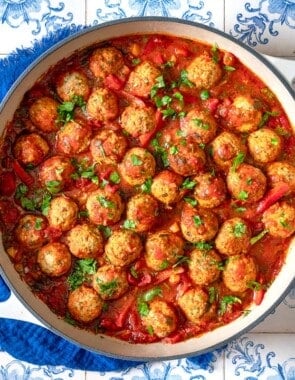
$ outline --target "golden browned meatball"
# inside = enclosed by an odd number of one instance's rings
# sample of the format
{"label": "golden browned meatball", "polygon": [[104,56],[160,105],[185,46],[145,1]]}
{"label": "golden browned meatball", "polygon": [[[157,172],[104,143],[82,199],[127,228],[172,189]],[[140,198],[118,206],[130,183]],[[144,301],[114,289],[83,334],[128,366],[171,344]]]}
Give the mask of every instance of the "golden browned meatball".
{"label": "golden browned meatball", "polygon": [[31,120],[35,126],[43,132],[48,133],[56,131],[59,127],[57,123],[58,115],[58,102],[53,99],[49,97],[44,96],[44,97],[39,98],[30,106],[29,111],[29,115]]}
{"label": "golden browned meatball", "polygon": [[145,259],[148,267],[154,270],[159,271],[170,267],[178,261],[182,257],[184,249],[184,242],[182,238],[171,232],[162,230],[152,234],[148,235],[145,248],[146,248]]}
{"label": "golden browned meatball", "polygon": [[139,147],[135,147],[128,150],[124,157],[122,162],[120,166],[122,176],[126,182],[130,185],[134,186],[143,184],[147,179],[152,177],[155,173],[156,162],[152,154],[148,150]]}
{"label": "golden browned meatball", "polygon": [[213,141],[211,147],[212,145],[212,155],[213,159],[217,165],[224,169],[228,169],[232,164],[234,158],[238,156],[238,154],[246,154],[246,147],[243,143],[241,139],[233,133],[224,131],[217,136]]}
{"label": "golden browned meatball", "polygon": [[155,335],[160,338],[164,338],[170,334],[176,329],[177,325],[177,319],[176,314],[174,310],[167,302],[160,300],[153,300],[149,305],[149,310],[147,315],[141,317],[143,325],[145,326],[147,330]]}
{"label": "golden browned meatball", "polygon": [[201,171],[204,167],[206,161],[206,157],[203,149],[199,145],[195,139],[189,138],[191,139],[181,139],[169,148],[168,153],[168,160],[169,164],[173,171],[183,176],[188,176],[195,175]]}
{"label": "golden browned meatball", "polygon": [[121,124],[123,129],[129,134],[134,137],[137,137],[143,134],[150,132],[155,129],[156,123],[155,110],[151,107],[141,107],[135,104],[131,104],[125,108],[121,115]]}
{"label": "golden browned meatball", "polygon": [[241,133],[249,133],[257,130],[261,121],[262,115],[261,111],[256,108],[254,99],[249,96],[244,96],[240,95],[235,98],[233,102],[229,107],[225,120],[227,127]]}
{"label": "golden browned meatball", "polygon": [[204,250],[195,249],[190,253],[189,270],[189,274],[194,283],[201,286],[204,285],[206,286],[215,281],[219,278],[222,261],[220,257],[214,249]]}
{"label": "golden browned meatball", "polygon": [[124,266],[128,265],[141,255],[142,247],[142,243],[140,238],[138,234],[130,230],[119,230],[114,232],[109,238],[105,246],[105,256],[107,261],[111,264],[115,266]]}
{"label": "golden browned meatball", "polygon": [[184,313],[188,320],[194,323],[200,322],[201,317],[205,314],[208,304],[208,296],[206,292],[200,287],[195,287],[186,291],[183,295],[178,298],[178,304]]}
{"label": "golden browned meatball", "polygon": [[194,195],[200,206],[206,208],[213,208],[218,206],[225,200],[226,196],[226,186],[222,178],[211,174],[213,173],[204,173],[195,177],[194,180],[196,184],[194,190]]}
{"label": "golden browned meatball", "polygon": [[118,100],[115,94],[109,90],[105,88],[99,88],[93,91],[88,99],[86,107],[87,112],[90,117],[98,121],[103,122],[107,122],[115,119],[118,115],[119,110],[118,105]]}
{"label": "golden browned meatball", "polygon": [[90,69],[99,82],[103,81],[109,74],[118,74],[122,69],[124,65],[124,62],[122,54],[119,50],[113,47],[102,47],[104,48],[99,48],[94,51],[91,56],[89,61],[89,65]]}
{"label": "golden browned meatball", "polygon": [[104,300],[116,299],[120,297],[127,291],[128,287],[127,277],[126,273],[124,269],[120,267],[116,267],[112,265],[104,265],[99,268],[93,277],[93,281],[92,283],[93,287],[101,297]]}
{"label": "golden browned meatball", "polygon": [[69,295],[67,306],[72,317],[76,320],[80,322],[87,323],[91,322],[95,319],[100,316],[103,306],[103,301],[94,289],[85,285],[81,285],[81,286],[72,291]]}
{"label": "golden browned meatball", "polygon": [[250,247],[251,231],[246,221],[241,218],[235,217],[225,221],[220,228],[215,240],[215,245],[219,252],[227,256],[229,256],[247,253]]}
{"label": "golden browned meatball", "polygon": [[194,83],[197,89],[209,89],[220,80],[222,75],[222,71],[218,63],[215,62],[210,55],[206,53],[202,53],[202,54],[193,59],[193,60],[186,68],[187,72],[187,76],[190,81]]}
{"label": "golden browned meatball", "polygon": [[185,136],[192,135],[198,143],[208,144],[215,136],[217,127],[216,122],[213,116],[209,113],[202,110],[194,109],[188,112],[186,116],[181,119],[181,129]]}
{"label": "golden browned meatball", "polygon": [[264,128],[253,132],[249,135],[247,140],[248,144],[249,151],[254,160],[259,163],[268,163],[273,161],[277,159],[280,154],[282,150],[282,142],[281,138],[277,133],[270,129]]}
{"label": "golden browned meatball", "polygon": [[57,152],[70,156],[81,153],[87,149],[90,143],[91,132],[90,128],[86,125],[82,125],[74,121],[69,121],[57,132],[56,137],[56,148]]}
{"label": "golden browned meatball", "polygon": [[223,271],[223,281],[227,288],[234,292],[243,292],[247,290],[250,286],[251,282],[255,281],[256,279],[257,272],[255,263],[252,257],[243,255],[239,255],[235,256],[230,256],[226,262],[226,265]]}
{"label": "golden browned meatball", "polygon": [[275,186],[280,184],[281,183],[286,183],[290,188],[290,193],[291,193],[295,192],[295,166],[287,162],[282,161],[279,161],[271,163],[267,166],[266,172],[271,187],[275,187]]}
{"label": "golden browned meatball", "polygon": [[68,231],[73,227],[76,222],[77,217],[78,213],[78,207],[76,203],[71,199],[64,196],[59,196],[52,199],[50,203],[47,216],[50,226],[57,229],[61,231]]}
{"label": "golden browned meatball", "polygon": [[46,219],[40,215],[35,215],[27,214],[21,217],[16,228],[15,233],[17,240],[25,247],[31,249],[35,249],[40,247],[46,242],[45,235],[45,230],[47,226]]}
{"label": "golden browned meatball", "polygon": [[156,80],[161,74],[160,70],[151,63],[147,61],[143,61],[143,62],[136,66],[134,70],[130,74],[125,87],[126,90],[137,96],[146,98],[149,97],[152,87],[156,84]]}
{"label": "golden browned meatball", "polygon": [[98,225],[106,225],[113,224],[119,221],[121,217],[124,207],[121,197],[118,192],[112,192],[105,189],[100,189],[90,193],[87,198],[86,203],[86,209],[87,209],[90,221]]}
{"label": "golden browned meatball", "polygon": [[39,172],[39,178],[41,185],[46,186],[52,184],[56,184],[60,190],[64,189],[72,181],[71,176],[75,171],[75,169],[71,162],[69,158],[64,157],[60,156],[53,156],[44,161],[40,167]]}
{"label": "golden browned meatball", "polygon": [[49,146],[46,140],[42,138],[39,134],[31,133],[32,134],[22,136],[18,138],[13,148],[13,151],[15,158],[25,165],[29,165],[30,164],[36,166],[42,162],[49,151]]}
{"label": "golden browned meatball", "polygon": [[130,228],[135,231],[140,232],[148,231],[155,223],[157,219],[159,211],[157,201],[151,195],[147,194],[137,194],[129,199],[127,206],[127,219],[124,224],[126,227],[126,223],[129,229]]}
{"label": "golden browned meatball", "polygon": [[103,245],[103,239],[101,234],[99,230],[95,226],[85,223],[74,226],[68,233],[66,237],[66,242],[72,254],[77,257],[82,259],[87,258],[94,258],[103,253],[104,246]]}
{"label": "golden browned meatball", "polygon": [[267,209],[263,214],[262,220],[264,224],[270,235],[281,238],[286,238],[290,236],[294,233],[295,229],[295,208],[286,202],[277,202]]}
{"label": "golden browned meatball", "polygon": [[181,215],[181,230],[184,237],[189,241],[193,243],[210,240],[215,236],[218,230],[218,222],[217,218],[214,213],[208,210],[204,209],[198,209],[194,208],[188,204],[184,204]]}
{"label": "golden browned meatball", "polygon": [[177,202],[182,196],[181,185],[183,182],[183,178],[178,174],[168,170],[163,170],[156,175],[153,180],[151,187],[151,192],[154,197],[158,200],[167,205]]}
{"label": "golden browned meatball", "polygon": [[81,97],[85,100],[87,100],[89,96],[90,92],[90,87],[87,78],[85,74],[79,71],[73,71],[69,72],[65,72],[58,78],[56,88],[57,93],[60,98],[64,101],[70,101],[76,96]]}
{"label": "golden browned meatball", "polygon": [[101,129],[92,139],[90,145],[90,151],[94,161],[100,161],[107,157],[108,158],[115,162],[119,162],[123,157],[126,151],[127,147],[127,141],[125,137],[120,133],[116,131],[109,129]]}
{"label": "golden browned meatball", "polygon": [[243,163],[239,167],[234,170],[230,170],[227,176],[227,185],[228,189],[234,198],[244,202],[255,202],[261,199],[265,193],[266,187],[266,178],[262,171],[258,168],[248,164]]}
{"label": "golden browned meatball", "polygon": [[38,252],[37,257],[37,261],[42,271],[46,274],[51,277],[57,277],[62,275],[68,272],[71,267],[71,255],[66,245],[58,242],[55,242],[44,245]]}

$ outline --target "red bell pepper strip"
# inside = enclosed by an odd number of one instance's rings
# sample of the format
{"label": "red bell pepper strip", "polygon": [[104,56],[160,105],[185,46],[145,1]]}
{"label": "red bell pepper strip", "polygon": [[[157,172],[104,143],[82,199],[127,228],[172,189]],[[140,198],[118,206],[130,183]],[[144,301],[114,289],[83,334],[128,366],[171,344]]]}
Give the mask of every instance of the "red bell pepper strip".
{"label": "red bell pepper strip", "polygon": [[285,195],[290,191],[290,188],[288,184],[282,182],[277,185],[269,191],[266,195],[259,203],[256,210],[257,213],[262,213],[266,210],[272,205]]}
{"label": "red bell pepper strip", "polygon": [[155,126],[153,130],[147,133],[140,135],[138,138],[140,146],[144,148],[148,146],[149,143],[153,137],[163,125],[163,121],[162,114],[159,109],[158,111],[157,109],[155,118],[156,118]]}
{"label": "red bell pepper strip", "polygon": [[124,87],[125,83],[124,81],[115,75],[114,74],[110,74],[105,78],[104,82],[105,86],[111,90],[117,91],[122,89]]}
{"label": "red bell pepper strip", "polygon": [[34,183],[34,177],[25,170],[20,164],[17,160],[14,160],[12,164],[12,168],[13,168],[16,174],[20,179],[23,183],[29,187],[33,187],[32,186]]}
{"label": "red bell pepper strip", "polygon": [[255,304],[256,305],[260,305],[263,299],[265,294],[265,290],[261,288],[262,289],[254,290],[253,293],[253,301]]}

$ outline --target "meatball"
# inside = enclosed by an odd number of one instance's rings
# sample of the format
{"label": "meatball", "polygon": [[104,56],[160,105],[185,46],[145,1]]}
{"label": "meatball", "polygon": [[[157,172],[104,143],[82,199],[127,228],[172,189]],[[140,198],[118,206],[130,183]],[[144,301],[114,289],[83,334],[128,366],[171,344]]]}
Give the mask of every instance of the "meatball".
{"label": "meatball", "polygon": [[195,177],[194,180],[196,184],[194,190],[194,195],[200,206],[206,208],[213,208],[218,206],[225,200],[226,196],[226,186],[222,178],[211,174],[213,173],[204,173]]}
{"label": "meatball", "polygon": [[153,300],[148,307],[149,309],[147,314],[141,317],[143,325],[145,326],[148,331],[154,334],[159,338],[163,338],[167,336],[173,332],[177,327],[177,319],[176,314],[174,310],[167,302],[160,300]]}
{"label": "meatball", "polygon": [[290,193],[291,193],[295,192],[295,166],[287,162],[282,161],[278,161],[272,163],[268,165],[266,171],[269,182],[271,187],[275,187],[281,183],[286,183],[290,188]]}
{"label": "meatball", "polygon": [[39,215],[34,215],[28,214],[21,217],[16,228],[15,233],[17,240],[26,248],[31,249],[35,249],[41,247],[45,242],[45,230],[47,226],[46,220],[43,216]]}
{"label": "meatball", "polygon": [[58,102],[53,99],[49,97],[44,96],[44,97],[39,98],[30,106],[29,111],[29,115],[31,120],[35,126],[43,132],[48,133],[56,131],[58,128],[57,119],[58,121]]}
{"label": "meatball", "polygon": [[148,236],[146,242],[146,247],[145,259],[148,267],[156,271],[160,271],[169,267],[176,263],[183,254],[184,248],[184,242],[182,238],[173,233],[169,231],[159,231]]}
{"label": "meatball", "polygon": [[201,318],[207,310],[208,302],[208,296],[206,292],[200,287],[195,287],[186,291],[183,295],[178,298],[178,304],[184,313],[188,320],[194,323],[199,323]]}
{"label": "meatball", "polygon": [[37,261],[42,271],[46,274],[51,277],[57,277],[62,275],[68,272],[71,267],[71,255],[66,245],[58,242],[55,242],[44,245],[38,252],[37,257]]}
{"label": "meatball", "polygon": [[223,281],[228,289],[234,292],[243,292],[247,290],[252,281],[255,281],[256,279],[257,272],[255,263],[252,257],[243,255],[238,255],[236,256],[230,256],[226,262],[226,265],[223,271]]}
{"label": "meatball", "polygon": [[122,267],[128,265],[140,256],[143,247],[142,246],[141,239],[137,233],[130,230],[118,230],[113,233],[110,237],[105,247],[105,252],[106,260],[115,266],[120,266]]}
{"label": "meatball", "polygon": [[262,115],[261,111],[256,108],[254,99],[249,96],[237,96],[229,107],[227,111],[226,115],[224,119],[226,123],[227,127],[241,133],[249,133],[257,130],[261,121]]}
{"label": "meatball", "polygon": [[155,112],[152,107],[143,107],[133,104],[131,104],[125,108],[121,115],[121,124],[123,129],[129,134],[135,138],[143,134],[148,133],[154,130],[156,125],[156,121]]}
{"label": "meatball", "polygon": [[161,75],[161,71],[150,62],[144,61],[136,66],[134,70],[130,74],[126,84],[125,89],[126,90],[134,95],[145,98],[149,97],[152,88],[156,83],[157,78]]}
{"label": "meatball", "polygon": [[243,144],[241,139],[233,133],[227,132],[222,132],[213,140],[212,145],[212,155],[213,159],[217,165],[224,169],[228,169],[232,164],[233,160],[237,155],[242,153],[245,154],[246,152],[246,146]]}
{"label": "meatball", "polygon": [[77,257],[81,259],[88,258],[94,258],[103,253],[104,248],[103,244],[103,240],[102,236],[100,232],[96,227],[86,223],[84,223],[75,226],[68,232],[66,238],[66,242],[72,254]]}
{"label": "meatball", "polygon": [[107,122],[115,119],[118,115],[119,110],[118,105],[118,100],[115,94],[109,90],[105,88],[99,88],[92,92],[87,102],[86,109],[89,116],[94,119],[100,122]]}
{"label": "meatball", "polygon": [[227,186],[229,190],[233,197],[244,202],[255,202],[261,199],[265,193],[266,187],[266,178],[262,171],[258,168],[248,164],[243,163],[234,170],[230,170],[227,176]]}
{"label": "meatball", "polygon": [[116,299],[120,297],[127,291],[128,287],[127,276],[125,270],[122,268],[111,265],[105,265],[100,267],[94,275],[92,284],[94,288],[103,300],[107,300]]}
{"label": "meatball", "polygon": [[152,154],[147,150],[143,148],[138,147],[134,147],[127,151],[120,166],[122,176],[126,182],[130,185],[134,186],[143,184],[147,179],[153,177],[155,173],[156,162]]}
{"label": "meatball", "polygon": [[168,151],[168,158],[169,166],[177,173],[183,176],[188,176],[195,175],[200,172],[203,168],[206,161],[206,157],[204,152],[195,139],[181,139],[170,147]]}
{"label": "meatball", "polygon": [[113,162],[119,162],[123,157],[127,148],[127,142],[125,137],[121,134],[110,129],[101,129],[94,137],[91,141],[90,146],[90,150],[92,157],[94,161],[101,161],[106,157],[110,158]]}
{"label": "meatball", "polygon": [[90,69],[99,82],[101,82],[110,74],[118,74],[122,70],[124,66],[124,62],[122,54],[119,50],[113,47],[102,47],[104,48],[99,48],[94,51],[91,56],[89,61],[89,65]]}
{"label": "meatball", "polygon": [[216,234],[218,230],[218,220],[214,213],[208,210],[204,209],[198,209],[194,208],[188,204],[184,204],[181,215],[181,219],[180,224],[182,233],[185,238],[190,242],[195,243],[200,241],[204,241],[211,240]]}
{"label": "meatball", "polygon": [[84,323],[88,323],[99,317],[102,311],[104,302],[94,289],[90,287],[85,285],[81,285],[70,293],[69,296],[67,305],[70,313],[73,318],[78,321]]}
{"label": "meatball", "polygon": [[47,216],[50,226],[58,230],[63,231],[67,231],[71,229],[75,225],[78,213],[78,207],[76,203],[71,199],[64,196],[58,196],[51,200],[49,207]]}
{"label": "meatball", "polygon": [[38,133],[32,133],[28,135],[24,135],[18,138],[13,148],[13,153],[16,159],[25,165],[32,165],[36,166],[42,162],[49,151],[49,146],[46,140],[42,138]]}
{"label": "meatball", "polygon": [[39,171],[39,178],[41,185],[46,186],[51,183],[58,184],[59,189],[61,190],[71,183],[72,179],[71,180],[71,176],[75,171],[75,169],[71,162],[69,158],[64,157],[60,156],[53,156],[48,159],[41,164]]}
{"label": "meatball", "polygon": [[90,92],[90,87],[87,78],[85,74],[79,71],[73,71],[69,72],[65,72],[59,77],[57,81],[56,90],[58,95],[62,100],[67,102],[72,100],[72,99],[77,96],[82,98],[86,101],[89,96]]}
{"label": "meatball", "polygon": [[264,224],[270,235],[280,238],[286,238],[290,236],[294,233],[295,229],[295,208],[286,202],[277,202],[267,209],[263,214],[262,220]]}
{"label": "meatball", "polygon": [[74,121],[69,121],[57,132],[56,137],[56,148],[57,152],[70,156],[81,153],[87,149],[90,143],[91,131],[89,127],[85,125],[82,125]]}
{"label": "meatball", "polygon": [[240,218],[236,217],[225,221],[220,228],[215,241],[215,245],[218,251],[226,256],[230,256],[247,253],[250,247],[251,231],[246,221]]}
{"label": "meatball", "polygon": [[189,266],[189,277],[193,280],[194,284],[202,286],[202,285],[206,286],[215,281],[219,278],[222,261],[220,257],[214,249],[204,250],[194,249],[191,253],[190,257]]}
{"label": "meatball", "polygon": [[90,193],[87,198],[86,203],[86,209],[87,209],[90,221],[98,225],[108,225],[113,224],[119,221],[121,217],[124,207],[121,197],[118,192],[113,192],[109,191],[105,188],[106,189],[100,189]]}
{"label": "meatball", "polygon": [[124,224],[128,223],[132,229],[138,232],[144,232],[149,230],[155,224],[159,212],[158,208],[158,204],[156,200],[152,196],[148,194],[137,194],[130,198],[127,204],[127,219]]}
{"label": "meatball", "polygon": [[197,89],[210,89],[214,85],[220,80],[222,75],[222,71],[218,63],[214,62],[214,61],[210,55],[206,53],[202,53],[202,54],[193,59],[186,69],[187,71],[187,78],[195,85]]}
{"label": "meatball", "polygon": [[264,128],[253,132],[249,135],[247,140],[248,144],[249,151],[251,155],[255,161],[262,164],[271,162],[277,159],[280,154],[282,150],[282,141],[279,135],[271,129]]}
{"label": "meatball", "polygon": [[186,116],[181,119],[181,129],[186,136],[193,135],[197,142],[205,144],[209,143],[215,136],[217,127],[216,122],[214,118],[210,113],[196,109],[192,109],[192,110],[188,112]]}
{"label": "meatball", "polygon": [[180,175],[168,170],[163,170],[156,175],[153,180],[151,187],[151,192],[154,197],[158,200],[167,205],[177,202],[182,196],[181,185],[184,179]]}

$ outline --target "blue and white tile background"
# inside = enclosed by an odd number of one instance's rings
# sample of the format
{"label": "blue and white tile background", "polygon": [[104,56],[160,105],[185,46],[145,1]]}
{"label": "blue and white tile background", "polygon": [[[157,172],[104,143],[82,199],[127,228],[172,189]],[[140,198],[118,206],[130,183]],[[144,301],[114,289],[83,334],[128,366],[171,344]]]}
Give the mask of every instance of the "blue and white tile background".
{"label": "blue and white tile background", "polygon": [[[31,47],[33,42],[64,26],[79,25],[94,25],[107,21],[128,17],[138,16],[143,17],[152,15],[174,17],[202,23],[224,31],[267,56],[286,77],[290,82],[295,76],[295,0],[252,0],[246,1],[228,0],[77,0],[0,0],[0,59],[18,49]],[[104,373],[79,371],[61,367],[38,366],[19,361],[2,351],[0,341],[0,380],[74,379],[79,380],[109,379],[116,380],[122,379],[139,380],[151,379],[182,380],[232,380],[236,379],[251,380],[295,380],[295,286],[276,310],[250,332],[227,345],[225,349],[214,352],[214,359],[206,369],[201,369],[184,359],[179,360],[151,363],[122,372],[112,372]],[[40,324],[12,294],[9,299],[0,303],[0,316],[29,321]]]}

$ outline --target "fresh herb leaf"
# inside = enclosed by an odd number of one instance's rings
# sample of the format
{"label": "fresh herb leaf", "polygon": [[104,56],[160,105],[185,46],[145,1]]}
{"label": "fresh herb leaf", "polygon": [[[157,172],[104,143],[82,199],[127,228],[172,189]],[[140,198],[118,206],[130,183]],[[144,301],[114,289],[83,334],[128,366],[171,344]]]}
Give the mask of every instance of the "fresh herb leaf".
{"label": "fresh herb leaf", "polygon": [[109,179],[110,179],[111,182],[115,184],[119,184],[121,180],[120,177],[119,173],[117,171],[113,171],[110,175]]}
{"label": "fresh herb leaf", "polygon": [[99,225],[98,227],[99,229],[103,234],[106,239],[110,237],[112,234],[112,230],[109,226]]}
{"label": "fresh herb leaf", "polygon": [[97,279],[97,283],[99,287],[101,293],[103,293],[103,295],[110,297],[114,295],[118,288],[118,280],[114,279],[110,281],[106,282],[103,282],[99,279]]}
{"label": "fresh herb leaf", "polygon": [[278,112],[274,112],[266,111],[262,116],[262,117],[258,126],[260,128],[264,126],[268,121],[271,116],[278,116],[279,114]]}
{"label": "fresh herb leaf", "polygon": [[248,199],[249,195],[247,191],[243,190],[242,189],[238,195],[238,199],[245,201]]}
{"label": "fresh herb leaf", "polygon": [[202,90],[200,93],[200,98],[201,100],[205,100],[209,99],[210,95],[210,94],[209,90]]}
{"label": "fresh herb leaf", "polygon": [[224,70],[225,70],[229,72],[232,72],[236,70],[236,68],[232,66],[226,65],[224,66]]}
{"label": "fresh herb leaf", "polygon": [[237,222],[234,226],[233,229],[233,233],[235,237],[240,238],[244,236],[246,232],[246,226],[245,224],[241,222]]}
{"label": "fresh herb leaf", "polygon": [[66,101],[59,105],[57,109],[58,113],[58,121],[63,122],[61,123],[66,123],[74,119],[74,111],[77,106],[83,109],[84,111],[86,104],[82,96],[80,96],[74,95],[71,100],[72,101]]}
{"label": "fresh herb leaf", "polygon": [[97,197],[97,198],[101,206],[105,208],[115,208],[116,206],[114,202],[109,200],[107,197],[100,195],[98,196]]}
{"label": "fresh herb leaf", "polygon": [[182,184],[181,187],[183,189],[189,189],[189,190],[193,189],[196,185],[196,181],[192,180],[189,178],[185,178],[185,179]]}
{"label": "fresh herb leaf", "polygon": [[72,273],[68,278],[68,280],[67,280],[71,290],[73,290],[79,287],[82,283],[86,281],[89,275],[95,274],[97,269],[97,264],[96,260],[91,258],[86,258],[88,259],[84,259],[78,260],[76,261],[74,269]]}
{"label": "fresh herb leaf", "polygon": [[124,228],[128,229],[132,229],[136,228],[136,224],[135,221],[131,220],[128,220],[128,219],[124,221],[123,226]]}
{"label": "fresh herb leaf", "polygon": [[205,122],[201,119],[199,118],[196,118],[192,119],[192,120],[196,126],[204,130],[208,130],[210,129],[210,125],[206,123],[203,123]]}
{"label": "fresh herb leaf", "polygon": [[148,178],[141,186],[141,188],[142,192],[146,193],[150,193],[151,191],[151,187],[153,182],[152,178]]}
{"label": "fresh herb leaf", "polygon": [[240,165],[244,162],[245,157],[245,153],[243,152],[239,152],[233,160],[231,168],[231,170],[235,172]]}
{"label": "fresh herb leaf", "polygon": [[193,207],[197,206],[198,202],[196,199],[189,197],[184,197],[184,201],[191,205]]}
{"label": "fresh herb leaf", "polygon": [[268,230],[265,230],[261,231],[258,235],[254,236],[250,239],[250,244],[253,245],[263,238],[268,232]]}
{"label": "fresh herb leaf", "polygon": [[193,219],[195,226],[196,226],[198,227],[204,223],[200,216],[199,215],[195,215],[194,214]]}
{"label": "fresh herb leaf", "polygon": [[45,185],[47,190],[52,194],[57,194],[61,189],[61,182],[57,180],[50,180],[52,181],[47,181]]}
{"label": "fresh herb leaf", "polygon": [[212,249],[213,245],[212,247],[212,244],[205,242],[199,241],[201,242],[194,243],[194,245],[197,249],[202,250],[208,250]]}
{"label": "fresh herb leaf", "polygon": [[144,163],[143,162],[140,158],[140,157],[134,154],[132,154],[131,157],[131,161],[133,166],[140,166]]}
{"label": "fresh herb leaf", "polygon": [[232,305],[236,303],[240,303],[241,304],[242,302],[240,298],[235,296],[223,296],[221,300],[220,301],[219,314],[222,315],[228,310],[228,306]]}

